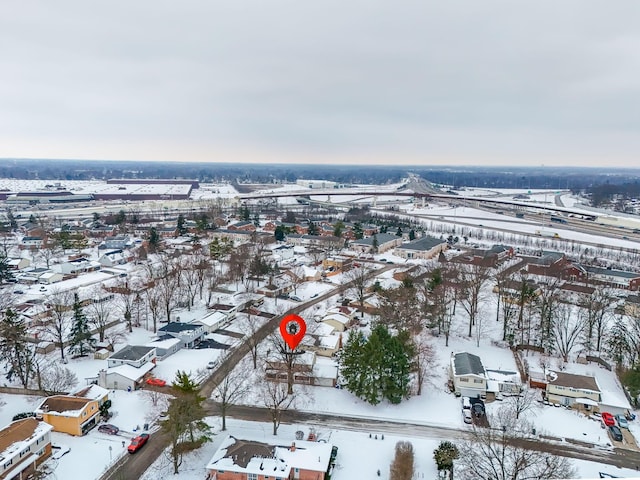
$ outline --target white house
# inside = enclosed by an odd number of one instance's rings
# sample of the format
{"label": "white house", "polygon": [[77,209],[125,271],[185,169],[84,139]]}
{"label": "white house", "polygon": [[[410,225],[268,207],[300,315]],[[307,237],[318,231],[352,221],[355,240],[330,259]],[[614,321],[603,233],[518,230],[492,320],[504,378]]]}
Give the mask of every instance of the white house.
{"label": "white house", "polygon": [[213,311],[201,318],[193,320],[191,324],[199,325],[204,327],[206,333],[212,333],[216,330],[227,324],[229,320],[228,315],[220,311]]}
{"label": "white house", "polygon": [[426,236],[398,246],[395,251],[395,255],[407,259],[430,259],[436,257],[441,252],[447,249],[447,241],[428,236]]}
{"label": "white house", "polygon": [[174,337],[170,335],[163,335],[157,339],[145,345],[147,346],[155,348],[158,361],[159,360],[163,360],[174,353],[183,348],[183,343],[181,339]]}
{"label": "white house", "polygon": [[449,371],[453,389],[456,395],[460,395],[468,397],[485,397],[487,390],[487,379],[485,369],[479,356],[465,352],[452,354],[451,358]]}
{"label": "white house", "polygon": [[155,367],[155,363],[147,363],[138,368],[125,364],[116,367],[100,370],[97,380],[99,386],[109,389],[129,390],[134,390],[143,385],[145,378],[151,370]]}
{"label": "white house", "polygon": [[109,357],[108,362],[108,367],[111,368],[123,365],[129,365],[137,368],[142,367],[145,363],[155,362],[156,356],[156,351],[154,347],[139,345],[127,345],[120,350]]}
{"label": "white house", "polygon": [[157,330],[161,334],[167,334],[172,336],[181,340],[184,348],[193,348],[201,339],[205,333],[205,326],[192,323],[171,322]]}
{"label": "white house", "polygon": [[16,480],[26,478],[33,474],[38,466],[51,455],[51,432],[54,427],[44,422],[40,422],[32,417],[14,421],[0,430],[0,478]]}

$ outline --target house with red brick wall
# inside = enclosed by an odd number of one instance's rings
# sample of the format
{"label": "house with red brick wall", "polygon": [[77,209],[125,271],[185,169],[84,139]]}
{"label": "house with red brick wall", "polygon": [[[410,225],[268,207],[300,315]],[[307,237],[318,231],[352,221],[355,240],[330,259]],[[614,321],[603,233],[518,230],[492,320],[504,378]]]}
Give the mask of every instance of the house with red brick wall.
{"label": "house with red brick wall", "polygon": [[289,445],[276,445],[259,440],[229,436],[222,443],[209,462],[206,467],[208,480],[324,480],[330,465],[332,445],[328,443],[317,442],[297,441]]}

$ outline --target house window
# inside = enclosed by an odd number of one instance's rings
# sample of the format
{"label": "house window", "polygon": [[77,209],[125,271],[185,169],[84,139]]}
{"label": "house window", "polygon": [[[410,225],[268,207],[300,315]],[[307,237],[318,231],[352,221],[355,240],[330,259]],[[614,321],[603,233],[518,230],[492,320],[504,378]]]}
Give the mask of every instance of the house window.
{"label": "house window", "polygon": [[9,461],[5,463],[3,467],[5,468],[3,469],[7,469],[10,466],[12,465],[12,460],[9,460]]}
{"label": "house window", "polygon": [[480,379],[474,379],[474,383],[479,384],[483,383],[484,382]]}
{"label": "house window", "polygon": [[469,381],[469,379],[467,378],[460,378],[460,382],[463,382],[468,383]]}
{"label": "house window", "polygon": [[258,480],[257,475],[258,474],[253,473],[249,473],[247,477],[247,480]]}

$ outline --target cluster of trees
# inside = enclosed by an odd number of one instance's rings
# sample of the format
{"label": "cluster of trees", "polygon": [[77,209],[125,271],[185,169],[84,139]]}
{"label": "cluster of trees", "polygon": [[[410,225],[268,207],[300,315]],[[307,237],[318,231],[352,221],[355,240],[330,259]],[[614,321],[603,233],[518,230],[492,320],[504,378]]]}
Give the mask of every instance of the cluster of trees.
{"label": "cluster of trees", "polygon": [[360,398],[374,405],[385,399],[394,404],[399,403],[410,395],[410,376],[414,354],[413,347],[407,332],[403,331],[393,336],[385,325],[377,325],[367,339],[361,331],[356,331],[351,333],[340,354],[341,376],[344,387]]}

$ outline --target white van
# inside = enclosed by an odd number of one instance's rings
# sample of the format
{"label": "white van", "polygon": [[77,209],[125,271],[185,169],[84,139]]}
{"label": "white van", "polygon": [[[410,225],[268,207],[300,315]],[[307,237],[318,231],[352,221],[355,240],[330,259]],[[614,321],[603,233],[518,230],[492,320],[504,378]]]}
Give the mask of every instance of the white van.
{"label": "white van", "polygon": [[462,400],[462,406],[463,410],[467,410],[466,409],[470,410],[471,408],[471,403],[469,397],[462,397],[461,402]]}

